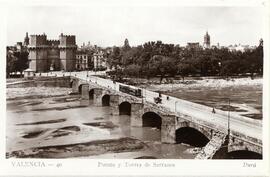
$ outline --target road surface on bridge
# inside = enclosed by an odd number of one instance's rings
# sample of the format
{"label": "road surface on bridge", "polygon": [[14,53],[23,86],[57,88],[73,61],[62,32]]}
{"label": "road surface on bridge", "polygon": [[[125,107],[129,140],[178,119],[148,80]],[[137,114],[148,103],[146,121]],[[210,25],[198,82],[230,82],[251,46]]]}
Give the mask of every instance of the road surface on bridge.
{"label": "road surface on bridge", "polygon": [[[158,105],[163,107],[177,114],[183,114],[192,117],[192,121],[202,121],[209,122],[210,124],[220,128],[226,131],[229,123],[230,130],[241,133],[247,136],[258,139],[262,140],[262,126],[261,121],[252,119],[242,116],[237,115],[232,112],[230,114],[230,121],[229,119],[228,112],[216,109],[216,113],[212,113],[212,108],[207,106],[201,105],[177,98],[170,96],[168,101],[167,96],[162,94],[162,103]],[[73,72],[69,73],[57,72],[49,73],[49,75],[62,76],[64,75],[69,76],[73,76],[86,81],[86,82],[90,82],[95,83],[101,86],[114,90],[119,91],[119,85],[126,85],[124,84],[111,81],[113,80],[103,79],[92,75],[99,74],[105,74],[105,72],[87,72]],[[143,96],[142,101],[146,101],[155,104],[154,99],[156,97],[158,97],[158,93],[141,88]],[[46,73],[42,73],[42,75],[46,75]],[[131,86],[135,88],[137,87]]]}

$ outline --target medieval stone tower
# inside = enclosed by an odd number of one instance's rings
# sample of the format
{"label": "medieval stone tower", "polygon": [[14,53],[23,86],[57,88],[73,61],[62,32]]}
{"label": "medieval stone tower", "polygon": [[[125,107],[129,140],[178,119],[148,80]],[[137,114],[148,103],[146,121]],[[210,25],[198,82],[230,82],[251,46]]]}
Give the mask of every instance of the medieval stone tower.
{"label": "medieval stone tower", "polygon": [[48,53],[47,38],[45,34],[41,35],[30,35],[30,42],[28,47],[29,51],[29,68],[37,72],[43,72],[47,71],[48,68],[47,63]]}
{"label": "medieval stone tower", "polygon": [[210,48],[210,35],[208,34],[208,30],[204,36],[204,40],[203,47],[206,48]]}
{"label": "medieval stone tower", "polygon": [[60,69],[63,70],[67,71],[71,71],[75,70],[76,60],[76,49],[77,49],[75,36],[73,35],[64,35],[61,33],[60,37],[59,35],[60,45],[57,47],[59,47],[60,53]]}
{"label": "medieval stone tower", "polygon": [[28,47],[29,51],[29,68],[36,72],[59,71],[57,70],[73,71],[75,68],[75,55],[77,47],[76,44],[76,40],[74,35],[65,35],[61,34],[59,37],[59,40],[47,40],[47,36],[44,34],[40,35],[30,35],[30,43]]}

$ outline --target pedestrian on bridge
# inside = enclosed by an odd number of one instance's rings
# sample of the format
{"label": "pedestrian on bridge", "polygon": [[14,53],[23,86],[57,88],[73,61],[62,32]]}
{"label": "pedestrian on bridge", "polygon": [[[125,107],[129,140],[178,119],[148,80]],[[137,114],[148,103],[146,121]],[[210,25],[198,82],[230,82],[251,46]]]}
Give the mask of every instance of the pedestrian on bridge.
{"label": "pedestrian on bridge", "polygon": [[214,113],[215,115],[216,112],[214,107],[213,106],[212,113]]}

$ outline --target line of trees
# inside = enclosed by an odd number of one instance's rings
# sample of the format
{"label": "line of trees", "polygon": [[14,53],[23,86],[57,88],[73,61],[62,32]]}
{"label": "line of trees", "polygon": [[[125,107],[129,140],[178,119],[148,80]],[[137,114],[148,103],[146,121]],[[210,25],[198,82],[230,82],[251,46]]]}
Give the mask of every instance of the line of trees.
{"label": "line of trees", "polygon": [[10,77],[10,73],[15,72],[20,72],[21,76],[22,76],[23,71],[28,68],[28,54],[27,50],[22,50],[18,51],[7,47],[6,54],[6,77],[8,78]]}
{"label": "line of trees", "polygon": [[160,76],[160,82],[165,77],[169,76],[173,77],[180,74],[183,78],[188,75],[209,76],[217,76],[217,75],[226,77],[229,76],[249,73],[252,77],[256,73],[262,76],[263,70],[263,45],[262,40],[256,49],[248,49],[243,52],[239,51],[231,51],[227,48],[218,48],[204,49],[200,47],[188,48],[190,47],[180,47],[179,45],[165,44],[160,41],[155,42],[148,42],[142,45],[135,47],[129,47],[125,46],[121,47],[114,47],[113,50],[109,56],[109,63],[112,68],[116,68],[116,70],[110,73],[118,76],[139,77],[146,77],[148,78],[156,76]]}

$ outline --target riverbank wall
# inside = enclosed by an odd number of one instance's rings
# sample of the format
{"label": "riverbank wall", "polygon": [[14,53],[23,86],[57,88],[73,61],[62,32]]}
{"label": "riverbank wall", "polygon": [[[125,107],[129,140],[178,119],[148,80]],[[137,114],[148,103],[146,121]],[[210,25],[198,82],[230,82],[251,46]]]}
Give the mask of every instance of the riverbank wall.
{"label": "riverbank wall", "polygon": [[8,83],[6,84],[6,88],[15,88],[32,87],[63,87],[70,88],[70,77],[68,76],[66,77],[38,77],[26,79],[23,79],[23,80],[10,83]]}

